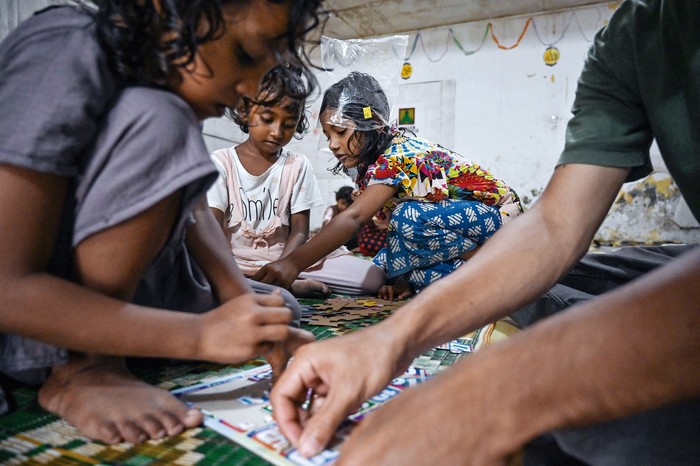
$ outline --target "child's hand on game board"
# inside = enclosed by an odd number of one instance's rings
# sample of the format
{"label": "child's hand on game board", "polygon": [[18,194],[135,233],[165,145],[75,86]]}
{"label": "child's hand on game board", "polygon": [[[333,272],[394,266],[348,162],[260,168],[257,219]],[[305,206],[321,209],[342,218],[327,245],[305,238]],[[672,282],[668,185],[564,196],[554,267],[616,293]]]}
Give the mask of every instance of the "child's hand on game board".
{"label": "child's hand on game board", "polygon": [[288,339],[293,328],[289,326],[292,316],[291,310],[284,306],[284,300],[279,293],[267,294],[246,293],[228,301],[213,310],[201,315],[196,330],[199,336],[194,358],[197,359],[223,363],[237,363],[263,355],[271,351],[275,343],[282,343]]}
{"label": "child's hand on game board", "polygon": [[292,261],[282,257],[281,259],[271,262],[262,267],[253,277],[252,279],[260,282],[274,285],[289,289],[294,281],[301,272]]}
{"label": "child's hand on game board", "polygon": [[310,332],[297,328],[290,328],[289,336],[284,342],[276,343],[271,351],[265,357],[272,369],[272,385],[274,386],[276,382],[282,374],[286,368],[290,358],[300,346],[315,341],[314,335]]}
{"label": "child's hand on game board", "polygon": [[[275,418],[281,431],[299,451],[303,456],[312,456],[321,451],[331,439],[340,423],[350,414],[356,411],[364,401],[383,390],[393,378],[404,371],[411,359],[406,360],[403,356],[404,346],[392,340],[379,324],[366,329],[345,335],[341,338],[326,339],[299,348],[287,369],[273,388],[270,397]],[[313,408],[308,412],[302,408],[310,389],[314,393]]]}

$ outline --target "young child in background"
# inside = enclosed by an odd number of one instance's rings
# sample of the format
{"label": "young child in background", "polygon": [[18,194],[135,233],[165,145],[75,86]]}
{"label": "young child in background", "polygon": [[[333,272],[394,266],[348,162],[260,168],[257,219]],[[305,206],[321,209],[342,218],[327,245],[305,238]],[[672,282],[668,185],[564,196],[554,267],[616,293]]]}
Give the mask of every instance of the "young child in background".
{"label": "young child in background", "polygon": [[331,219],[343,211],[352,204],[353,200],[352,196],[354,188],[351,186],[343,186],[336,191],[335,196],[336,203],[330,206],[325,210],[322,222],[322,226],[324,226],[331,221]]}
{"label": "young child in background", "polygon": [[356,234],[359,252],[363,255],[373,257],[386,246],[387,233],[389,226],[389,220],[387,216],[387,211],[383,210],[376,213],[371,220],[365,223]]}
{"label": "young child in background", "polygon": [[458,154],[426,140],[397,132],[388,125],[390,108],[385,94],[376,80],[368,74],[355,72],[331,86],[324,94],[320,110],[320,121],[330,149],[338,160],[335,171],[355,168],[358,174],[356,180],[362,193],[349,208],[337,216],[305,245],[298,248],[287,256],[262,268],[254,278],[283,286],[291,282],[303,269],[343,243],[385,206],[392,206],[386,249],[375,256],[374,262],[385,270],[389,279],[401,278],[409,282],[416,292],[453,271],[472,255],[474,251],[500,228],[504,220],[522,211],[517,195],[505,183]]}
{"label": "young child in background", "polygon": [[[343,186],[336,191],[335,195],[336,203],[330,206],[325,210],[322,222],[322,227],[329,223],[333,217],[334,217],[351,205],[353,201],[353,194],[354,188],[351,186]],[[351,252],[356,252],[358,245],[357,237],[354,236],[344,244]]]}
{"label": "young child in background", "polygon": [[[388,228],[388,219],[383,212],[378,212],[370,221],[366,222],[352,238],[344,245],[353,252],[357,252],[365,256],[374,257],[380,250],[386,246],[386,235]],[[351,186],[346,186],[339,189],[336,193],[336,204],[328,207],[324,213],[322,226],[326,225],[337,215],[351,205],[355,198],[361,193]]]}
{"label": "young child in background", "polygon": [[[320,0],[280,2],[271,0],[174,2],[127,2],[103,0],[95,8],[67,6],[49,8],[20,24],[0,46],[0,227],[3,237],[0,247],[0,382],[40,384],[40,406],[74,424],[83,435],[109,443],[140,442],[178,433],[201,422],[203,416],[163,390],[134,378],[126,369],[122,356],[143,356],[234,363],[269,353],[274,348],[308,342],[311,335],[289,326],[293,314],[279,295],[256,295],[226,250],[226,241],[206,205],[206,191],[217,175],[201,135],[200,120],[222,114],[225,108],[236,105],[242,95],[256,95],[260,78],[281,56],[300,64],[298,54],[305,31],[318,22]],[[7,407],[7,393],[0,390],[0,415]],[[285,351],[278,351],[271,362],[283,366]]]}
{"label": "young child in background", "polygon": [[[253,100],[246,99],[242,105],[231,110],[232,118],[249,137],[240,145],[216,151],[211,155],[221,175],[208,192],[209,204],[214,216],[222,227],[238,264],[244,274],[251,276],[267,263],[285,257],[308,240],[310,209],[322,205],[323,200],[312,168],[306,156],[283,149],[297,133],[300,137],[308,126],[305,110],[306,87],[298,69],[285,66],[276,66],[263,77],[259,95]],[[345,248],[338,251],[334,249],[327,255],[318,257],[315,265],[289,284],[294,296],[302,297],[325,296],[331,293],[356,294],[375,294],[385,280],[384,272],[372,263],[352,256]]]}

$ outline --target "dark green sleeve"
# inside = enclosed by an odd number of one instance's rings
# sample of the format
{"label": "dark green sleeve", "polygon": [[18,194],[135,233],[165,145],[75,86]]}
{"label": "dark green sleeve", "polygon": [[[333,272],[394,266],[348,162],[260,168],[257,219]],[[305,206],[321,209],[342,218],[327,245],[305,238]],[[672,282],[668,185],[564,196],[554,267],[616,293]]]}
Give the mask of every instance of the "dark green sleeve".
{"label": "dark green sleeve", "polygon": [[653,136],[640,94],[633,51],[635,47],[635,35],[640,7],[634,2],[623,2],[606,27],[598,33],[589,52],[580,78],[572,111],[573,116],[567,127],[565,148],[557,164],[578,163],[633,168],[628,181],[638,179],[652,172],[649,150]]}

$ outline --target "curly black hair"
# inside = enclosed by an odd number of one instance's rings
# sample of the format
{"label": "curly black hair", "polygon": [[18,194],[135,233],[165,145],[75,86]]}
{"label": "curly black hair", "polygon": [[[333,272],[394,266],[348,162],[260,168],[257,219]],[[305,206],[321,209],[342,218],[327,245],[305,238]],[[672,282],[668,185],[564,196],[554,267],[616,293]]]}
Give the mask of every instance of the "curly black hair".
{"label": "curly black hair", "polygon": [[[389,118],[390,109],[386,95],[377,80],[369,74],[352,71],[349,75],[329,87],[324,94],[319,112],[320,115],[327,109],[334,109],[339,111],[343,119],[353,121],[356,126],[350,138],[349,147],[355,146],[361,148],[358,154],[350,154],[360,159],[357,165],[357,180],[363,179],[367,169],[390,145],[393,138],[390,126],[386,123]],[[349,176],[348,169],[339,162],[329,170],[334,174],[342,172]],[[373,121],[371,125],[362,126],[367,120],[365,113],[365,107],[373,108]]]}
{"label": "curly black hair", "polygon": [[[157,2],[150,0],[74,0],[92,12],[96,20],[99,40],[108,51],[111,66],[123,81],[130,84],[163,87],[179,79],[178,70],[192,63],[199,45],[216,39],[224,30],[222,5],[231,2],[242,3],[247,0],[161,0]],[[290,60],[302,69],[309,83],[307,90],[310,94],[316,86],[316,81],[309,67],[318,68],[311,63],[302,44],[306,41],[307,34],[323,22],[321,5],[324,0],[291,0],[290,10],[286,36]],[[286,0],[266,0],[272,3],[282,3]]]}
{"label": "curly black hair", "polygon": [[238,107],[228,109],[227,114],[241,129],[245,133],[249,133],[248,117],[252,105],[259,105],[271,108],[286,98],[290,101],[289,111],[293,113],[299,113],[300,117],[295,132],[295,138],[300,139],[309,127],[308,117],[305,110],[306,100],[308,95],[307,86],[303,79],[302,70],[298,67],[287,65],[277,65],[267,72],[262,79],[258,96],[253,100],[243,96],[241,103]]}
{"label": "curly black hair", "polygon": [[353,202],[352,194],[355,189],[351,186],[343,186],[336,191],[335,196],[336,201],[342,200],[346,201],[348,205],[352,204]]}

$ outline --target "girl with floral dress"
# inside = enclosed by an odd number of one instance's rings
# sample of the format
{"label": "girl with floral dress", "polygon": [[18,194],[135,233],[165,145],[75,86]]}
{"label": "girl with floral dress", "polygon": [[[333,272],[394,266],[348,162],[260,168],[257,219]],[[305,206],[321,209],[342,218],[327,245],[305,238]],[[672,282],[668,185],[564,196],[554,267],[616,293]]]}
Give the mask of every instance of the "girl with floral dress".
{"label": "girl with floral dress", "polygon": [[[461,155],[430,141],[400,132],[388,125],[390,109],[386,95],[374,77],[363,73],[354,72],[325,91],[320,110],[320,121],[330,149],[338,160],[334,173],[355,168],[358,174],[356,178],[361,194],[350,207],[337,216],[306,244],[287,256],[262,268],[254,279],[284,286],[296,277],[304,268],[343,243],[380,210],[390,218],[386,247],[375,256],[374,262],[385,270],[389,279],[408,281],[416,292],[453,271],[465,261],[509,219],[523,212],[517,194],[504,182]],[[383,293],[392,298],[394,292],[388,287]]]}

